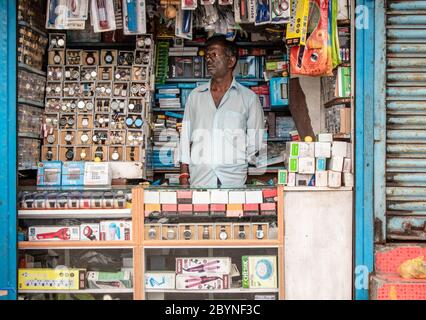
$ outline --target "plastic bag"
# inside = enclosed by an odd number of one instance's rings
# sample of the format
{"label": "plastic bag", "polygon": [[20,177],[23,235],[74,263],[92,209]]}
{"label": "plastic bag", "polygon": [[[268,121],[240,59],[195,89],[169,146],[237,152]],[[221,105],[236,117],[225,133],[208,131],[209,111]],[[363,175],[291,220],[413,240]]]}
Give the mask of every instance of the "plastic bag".
{"label": "plastic bag", "polygon": [[309,16],[308,23],[308,35],[305,46],[301,45],[292,47],[290,53],[290,59],[291,73],[296,74],[314,76],[332,75],[332,71],[331,42],[329,38],[328,17],[328,8],[329,0],[310,0]]}
{"label": "plastic bag", "polygon": [[398,272],[402,278],[409,279],[426,279],[426,264],[424,261],[424,256],[419,256],[419,257],[409,260],[406,261],[399,266],[398,271]]}

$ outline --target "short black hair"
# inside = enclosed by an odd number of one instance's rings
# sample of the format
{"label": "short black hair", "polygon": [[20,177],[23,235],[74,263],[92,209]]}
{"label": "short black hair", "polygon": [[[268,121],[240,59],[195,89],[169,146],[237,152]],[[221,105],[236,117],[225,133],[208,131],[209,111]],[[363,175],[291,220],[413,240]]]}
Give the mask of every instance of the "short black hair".
{"label": "short black hair", "polygon": [[225,50],[228,55],[236,57],[238,60],[238,49],[236,43],[233,41],[227,40],[225,35],[219,34],[217,34],[207,39],[206,45],[206,49],[210,46],[214,44],[218,44],[222,45],[225,49]]}

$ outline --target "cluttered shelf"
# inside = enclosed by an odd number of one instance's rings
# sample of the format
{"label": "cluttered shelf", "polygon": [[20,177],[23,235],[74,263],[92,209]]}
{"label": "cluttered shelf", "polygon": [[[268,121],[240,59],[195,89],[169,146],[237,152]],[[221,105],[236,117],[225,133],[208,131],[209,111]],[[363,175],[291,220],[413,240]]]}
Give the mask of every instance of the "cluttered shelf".
{"label": "cluttered shelf", "polygon": [[104,294],[108,293],[113,294],[123,294],[128,293],[132,294],[134,293],[134,289],[130,288],[131,289],[91,289],[69,290],[18,290],[18,293],[35,294],[45,293],[54,294],[84,294],[82,293],[89,294]]}
{"label": "cluttered shelf", "polygon": [[38,75],[46,77],[46,72],[41,71],[37,69],[23,63],[18,63],[18,68],[21,69],[34,73]]}
{"label": "cluttered shelf", "polygon": [[143,247],[146,248],[164,248],[162,247],[172,248],[189,247],[193,248],[200,247],[204,248],[208,247],[213,248],[221,248],[225,247],[240,248],[254,247],[252,248],[263,247],[267,247],[274,248],[280,246],[279,240],[214,240],[158,240],[156,241],[152,240],[147,241],[143,241]]}
{"label": "cluttered shelf", "polygon": [[18,99],[18,104],[25,104],[36,107],[40,108],[44,108],[45,107],[44,103],[39,102],[27,99],[19,98]]}
{"label": "cluttered shelf", "polygon": [[[249,167],[248,170],[248,174],[251,175],[256,175],[264,173],[276,173],[280,170],[284,170],[286,168],[282,167],[266,167],[259,168],[253,167]],[[172,167],[170,168],[155,168],[152,170],[156,173],[178,173],[180,172],[180,168]],[[283,140],[278,140],[281,141]]]}
{"label": "cluttered shelf", "polygon": [[45,37],[47,37],[47,33],[41,30],[27,22],[22,20],[19,20],[18,23],[19,26],[21,26],[29,28],[34,31]]}
{"label": "cluttered shelf", "polygon": [[131,209],[67,209],[65,210],[45,209],[42,210],[18,210],[18,217],[21,219],[33,219],[72,218],[82,218],[86,219],[101,218],[131,218]]}
{"label": "cluttered shelf", "polygon": [[196,289],[192,290],[184,289],[178,290],[180,289],[146,289],[145,292],[148,293],[200,293],[219,294],[228,293],[226,294],[241,293],[245,294],[262,293],[278,293],[279,289],[275,288],[265,289],[255,289],[235,288],[231,288],[229,289],[214,290],[208,289],[204,290]]}
{"label": "cluttered shelf", "polygon": [[[272,47],[276,47],[285,46],[285,42],[271,41],[255,41],[251,42],[245,41],[236,41],[236,45],[239,47],[261,47],[265,48]],[[203,42],[193,41],[185,41],[185,46],[190,46],[205,47],[206,43],[203,39]]]}
{"label": "cluttered shelf", "polygon": [[134,50],[135,48],[135,43],[122,43],[112,42],[108,43],[100,42],[69,42],[68,44],[67,42],[67,47],[71,49],[88,48],[92,50],[97,49],[121,49],[121,50],[125,49]]}
{"label": "cluttered shelf", "polygon": [[59,249],[62,248],[64,249],[71,248],[69,249],[76,248],[132,248],[136,245],[134,241],[22,241],[18,243],[18,249],[44,249],[55,248]]}

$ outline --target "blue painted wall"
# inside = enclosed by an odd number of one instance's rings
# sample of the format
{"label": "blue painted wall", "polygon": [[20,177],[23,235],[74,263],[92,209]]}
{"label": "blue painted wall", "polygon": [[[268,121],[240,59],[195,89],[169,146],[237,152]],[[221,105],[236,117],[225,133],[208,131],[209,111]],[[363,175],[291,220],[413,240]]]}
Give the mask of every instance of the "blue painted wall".
{"label": "blue painted wall", "polygon": [[0,290],[8,290],[9,294],[0,298],[1,299],[16,299],[16,276],[17,272],[16,255],[16,134],[17,136],[16,123],[16,0],[0,0],[0,110],[0,192]]}

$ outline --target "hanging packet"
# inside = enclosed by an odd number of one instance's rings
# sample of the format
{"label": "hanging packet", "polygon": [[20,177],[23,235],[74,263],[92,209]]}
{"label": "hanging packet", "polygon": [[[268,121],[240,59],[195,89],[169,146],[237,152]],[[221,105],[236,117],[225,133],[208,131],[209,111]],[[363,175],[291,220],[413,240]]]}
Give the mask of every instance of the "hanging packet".
{"label": "hanging packet", "polygon": [[290,14],[290,8],[289,1],[291,0],[271,0],[271,23],[274,24],[284,24],[289,22]]}
{"label": "hanging packet", "polygon": [[338,5],[336,1],[330,1],[330,7],[331,7],[329,19],[329,24],[331,28],[331,34],[329,35],[331,40],[332,67],[333,69],[337,67],[341,63],[340,52],[340,44],[338,34],[337,21],[338,9]]}
{"label": "hanging packet", "polygon": [[306,37],[308,21],[309,9],[309,0],[290,0],[290,19],[288,25],[287,24],[286,41],[287,45],[305,45],[306,41]]}
{"label": "hanging packet", "polygon": [[145,0],[123,0],[123,13],[124,29],[123,34],[127,35],[146,34],[146,5]]}
{"label": "hanging packet", "polygon": [[181,8],[184,10],[195,10],[197,7],[197,0],[181,0]]}
{"label": "hanging packet", "polygon": [[47,4],[46,21],[45,29],[64,30],[85,30],[85,22],[88,16],[88,0],[48,0]]}
{"label": "hanging packet", "polygon": [[180,6],[177,13],[177,15],[175,25],[175,33],[176,37],[192,40],[192,11],[190,10],[183,10]]}
{"label": "hanging packet", "polygon": [[206,6],[207,5],[213,5],[215,2],[215,0],[200,0],[202,5]]}
{"label": "hanging packet", "polygon": [[268,0],[257,0],[256,5],[256,15],[255,26],[259,25],[268,24],[271,22],[270,1]]}
{"label": "hanging packet", "polygon": [[95,33],[111,31],[116,30],[116,26],[114,6],[113,0],[92,0],[91,5],[91,13],[94,30]]}
{"label": "hanging packet", "polygon": [[233,0],[219,0],[219,5],[225,6],[226,5],[231,5],[233,4]]}
{"label": "hanging packet", "polygon": [[330,74],[332,73],[331,50],[329,41],[328,18],[328,6],[329,0],[310,0],[310,8],[309,17],[307,25],[307,34],[306,45],[293,46],[290,51],[290,65],[292,74],[296,74],[314,76],[320,76]]}

